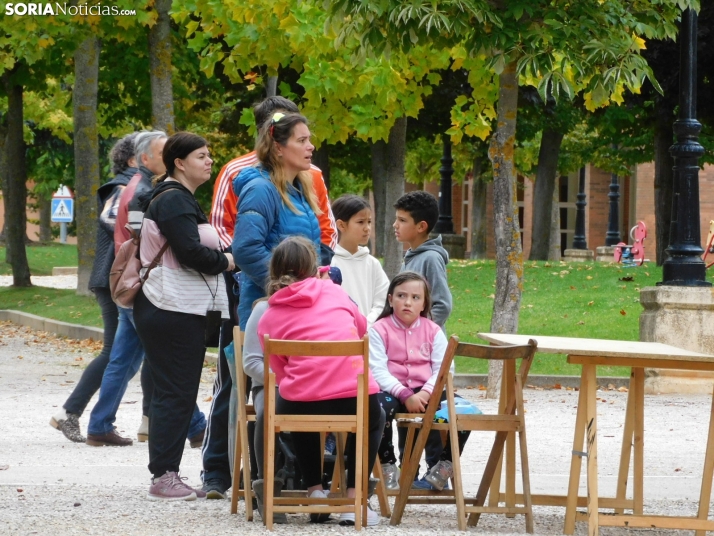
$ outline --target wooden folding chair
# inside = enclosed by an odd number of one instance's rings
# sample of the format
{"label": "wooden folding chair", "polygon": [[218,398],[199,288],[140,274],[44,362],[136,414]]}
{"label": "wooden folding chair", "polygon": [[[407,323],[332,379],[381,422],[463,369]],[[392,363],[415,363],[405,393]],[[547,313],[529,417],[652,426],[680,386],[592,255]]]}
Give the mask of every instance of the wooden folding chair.
{"label": "wooden folding chair", "polygon": [[[481,513],[524,514],[526,521],[526,532],[533,533],[533,524],[522,388],[525,383],[536,349],[536,342],[532,340],[525,346],[488,346],[459,342],[458,337],[452,335],[432,393],[441,393],[445,385],[449,419],[447,423],[434,423],[434,415],[440,403],[440,396],[432,396],[424,414],[396,414],[398,426],[406,426],[408,430],[401,471],[400,488],[394,507],[390,523],[395,526],[400,523],[407,503],[456,504],[459,530],[466,530],[466,526],[475,526]],[[504,387],[502,411],[495,415],[457,414],[455,408],[453,378],[449,371],[455,355],[488,360],[502,360],[504,364]],[[432,430],[446,431],[450,439],[453,469],[453,491],[428,491],[411,489],[429,434]],[[489,487],[500,464],[505,442],[509,432],[517,432],[519,437],[524,502],[523,506],[484,506]],[[464,498],[458,440],[458,433],[462,431],[496,431],[496,436],[477,494],[472,498]],[[515,363],[517,359],[522,359],[519,371],[515,374]]]}
{"label": "wooden folding chair", "polygon": [[[248,397],[247,390],[247,379],[243,367],[242,349],[243,334],[237,325],[234,329],[235,373],[233,380],[236,387],[236,401],[237,415],[232,482],[231,509],[231,514],[237,514],[238,497],[242,494],[244,499],[246,520],[253,521],[252,499],[253,495],[251,488],[248,431],[248,423],[257,421],[253,405],[246,402]],[[241,468],[243,475],[243,488],[240,487]]]}
{"label": "wooden folding chair", "polygon": [[[310,341],[272,340],[265,334],[264,352],[265,360],[265,419],[264,501],[264,521],[268,529],[272,531],[273,513],[332,513],[353,512],[355,516],[355,526],[358,531],[366,525],[367,507],[368,458],[367,435],[368,427],[369,341],[368,336],[356,341]],[[356,434],[356,478],[354,499],[344,497],[321,499],[302,497],[273,497],[275,446],[275,434],[283,431],[294,432],[345,432]],[[362,355],[363,367],[357,378],[357,410],[355,415],[277,415],[275,398],[276,386],[275,375],[269,369],[269,355],[281,355],[295,358],[308,357],[351,356]]]}

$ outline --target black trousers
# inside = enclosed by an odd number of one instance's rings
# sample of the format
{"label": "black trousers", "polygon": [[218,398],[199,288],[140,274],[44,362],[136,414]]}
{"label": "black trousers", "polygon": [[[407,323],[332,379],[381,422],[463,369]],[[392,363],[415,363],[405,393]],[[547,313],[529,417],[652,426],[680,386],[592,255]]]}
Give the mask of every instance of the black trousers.
{"label": "black trousers", "polygon": [[94,293],[101,310],[104,329],[103,346],[100,353],[85,369],[79,381],[63,406],[68,413],[82,415],[92,397],[100,388],[104,372],[109,362],[110,354],[118,324],[118,312],[117,307],[111,298],[111,294],[109,288],[94,288]]}
{"label": "black trousers", "polygon": [[149,470],[157,478],[169,471],[179,472],[185,442],[197,396],[205,353],[204,337],[206,322],[205,316],[163,310],[156,307],[139,291],[134,306],[134,316],[137,332],[141,340],[154,384],[154,391],[149,410]]}
{"label": "black trousers", "polygon": [[[309,487],[321,484],[322,480],[320,441],[320,432],[292,432],[297,459],[305,485]],[[312,401],[302,402],[285,400],[278,393],[276,401],[276,414],[316,415],[323,414],[341,415],[356,414],[356,397],[318,401]],[[368,472],[371,473],[375,460],[384,425],[384,417],[376,394],[369,396],[368,463]],[[347,457],[347,488],[355,488],[356,443],[354,434],[349,434],[345,448],[345,453]]]}
{"label": "black trousers", "polygon": [[[208,418],[208,424],[202,450],[202,459],[203,465],[202,478],[204,482],[211,480],[220,480],[226,489],[231,486],[231,475],[228,450],[230,445],[229,436],[230,401],[232,389],[232,380],[224,348],[233,341],[233,327],[238,325],[237,310],[237,304],[238,298],[234,291],[235,280],[232,273],[223,272],[229,305],[230,320],[224,320],[221,325],[219,349],[219,355],[216,378],[214,383],[213,398]],[[257,466],[254,462],[254,451],[250,448],[251,466],[251,480],[255,480],[257,476]],[[236,366],[242,366],[242,355],[235,355]],[[253,423],[249,423],[249,437],[253,435],[254,429]],[[252,436],[250,440],[252,446]]]}

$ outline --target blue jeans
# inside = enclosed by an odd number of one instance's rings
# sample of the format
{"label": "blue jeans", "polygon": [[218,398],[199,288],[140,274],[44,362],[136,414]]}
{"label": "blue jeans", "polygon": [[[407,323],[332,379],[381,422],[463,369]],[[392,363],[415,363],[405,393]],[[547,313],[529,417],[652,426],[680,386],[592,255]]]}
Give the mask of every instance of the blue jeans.
{"label": "blue jeans", "polygon": [[[140,367],[144,358],[144,351],[140,340],[136,331],[132,309],[118,307],[119,313],[119,322],[108,363],[103,376],[98,400],[91,413],[87,432],[93,435],[101,435],[113,431],[117,411],[129,383]],[[205,416],[195,405],[189,430],[188,437],[193,437],[206,428]]]}

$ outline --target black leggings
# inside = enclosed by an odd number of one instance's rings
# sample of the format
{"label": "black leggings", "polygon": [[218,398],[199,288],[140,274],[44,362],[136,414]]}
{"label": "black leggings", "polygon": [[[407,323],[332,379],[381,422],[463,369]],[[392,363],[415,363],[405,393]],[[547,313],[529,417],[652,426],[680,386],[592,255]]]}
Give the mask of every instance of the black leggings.
{"label": "black leggings", "polygon": [[145,351],[145,356],[154,384],[154,391],[149,410],[149,470],[157,478],[169,471],[178,472],[197,396],[205,353],[204,338],[206,319],[202,316],[165,310],[155,307],[140,290],[134,303],[134,317],[136,329]]}
{"label": "black leggings", "polygon": [[[395,456],[393,442],[393,430],[394,414],[399,413],[408,413],[406,407],[395,397],[388,393],[381,391],[377,395],[386,417],[384,432],[379,448],[379,457],[382,464],[396,464],[397,460]],[[450,441],[448,435],[446,445],[442,443],[440,432],[435,430],[429,434],[425,448],[425,458],[429,469],[440,460],[452,460]],[[408,429],[404,427],[397,427],[398,435],[398,443],[400,454],[400,463],[402,458]],[[467,430],[458,433],[459,437],[459,453],[461,453],[470,434]],[[447,398],[445,390],[441,396],[441,402]],[[419,392],[420,388],[414,391]]]}
{"label": "black leggings", "polygon": [[98,288],[93,289],[97,301],[101,309],[104,330],[103,339],[103,346],[99,355],[93,359],[84,371],[79,381],[63,406],[68,413],[82,415],[93,395],[99,390],[105,370],[109,362],[110,354],[118,324],[118,312],[116,304],[112,300],[109,288]]}
{"label": "black leggings", "polygon": [[[320,432],[292,432],[297,459],[306,487],[311,487],[322,483],[320,440]],[[318,401],[290,401],[283,398],[278,394],[276,401],[276,414],[314,415],[324,414],[331,415],[343,415],[356,414],[356,397]],[[369,396],[368,463],[368,472],[371,473],[375,460],[384,425],[383,414],[376,394]],[[347,457],[347,488],[355,488],[356,447],[356,443],[354,434],[349,434],[345,448],[345,453]]]}

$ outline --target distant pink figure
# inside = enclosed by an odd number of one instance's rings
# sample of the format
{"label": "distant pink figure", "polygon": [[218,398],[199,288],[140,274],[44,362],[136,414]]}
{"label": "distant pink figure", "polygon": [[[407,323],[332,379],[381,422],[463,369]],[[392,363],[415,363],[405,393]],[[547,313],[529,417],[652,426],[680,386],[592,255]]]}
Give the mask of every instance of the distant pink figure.
{"label": "distant pink figure", "polygon": [[640,221],[630,230],[630,237],[633,241],[632,246],[621,242],[614,247],[614,257],[616,262],[620,262],[624,264],[633,266],[635,265],[640,266],[644,263],[645,257],[644,240],[647,236],[647,229],[644,221]]}

